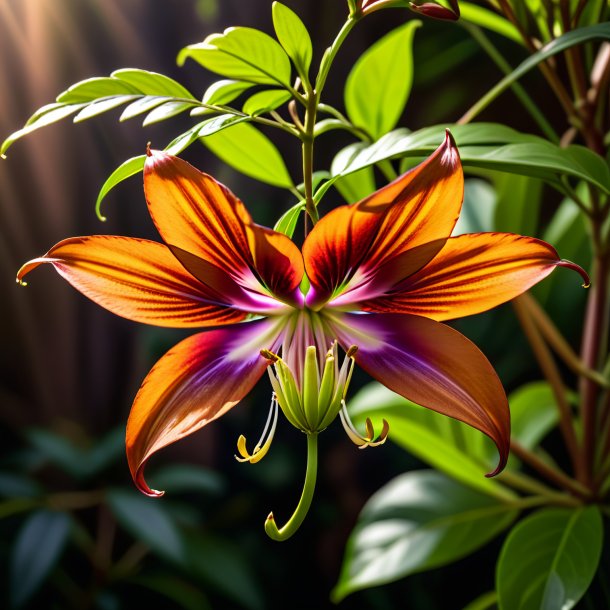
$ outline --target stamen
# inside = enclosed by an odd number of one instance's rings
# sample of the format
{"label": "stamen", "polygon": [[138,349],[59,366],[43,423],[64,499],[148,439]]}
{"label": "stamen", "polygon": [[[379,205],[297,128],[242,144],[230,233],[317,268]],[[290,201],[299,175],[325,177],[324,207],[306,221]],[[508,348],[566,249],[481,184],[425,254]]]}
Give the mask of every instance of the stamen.
{"label": "stamen", "polygon": [[387,421],[383,419],[382,431],[376,439],[373,426],[371,419],[367,418],[365,422],[366,436],[362,436],[355,427],[351,420],[347,411],[345,400],[342,400],[342,407],[339,415],[344,428],[351,441],[361,449],[378,446],[382,444],[386,441],[389,431],[389,425]]}
{"label": "stamen", "polygon": [[235,455],[238,462],[249,462],[253,464],[259,462],[268,452],[275,434],[278,418],[278,401],[275,392],[272,395],[270,408],[267,420],[262,434],[251,455],[249,454],[246,447],[246,439],[244,435],[240,435],[237,442],[237,449],[242,458]]}

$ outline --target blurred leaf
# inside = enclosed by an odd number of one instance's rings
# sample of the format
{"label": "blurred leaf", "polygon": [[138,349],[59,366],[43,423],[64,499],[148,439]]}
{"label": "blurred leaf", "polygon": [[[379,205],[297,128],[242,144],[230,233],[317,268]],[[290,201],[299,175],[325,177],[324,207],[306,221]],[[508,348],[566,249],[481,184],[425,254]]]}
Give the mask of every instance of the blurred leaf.
{"label": "blurred leaf", "polygon": [[144,543],[161,556],[176,563],[187,565],[185,544],[176,525],[165,508],[162,500],[149,498],[135,491],[120,489],[113,489],[108,492],[107,499],[108,504],[118,522],[136,539]]}
{"label": "blurred leaf", "polygon": [[217,81],[213,83],[206,90],[203,96],[203,103],[214,105],[222,105],[230,103],[245,91],[253,86],[253,83],[227,79]]}
{"label": "blurred leaf", "polygon": [[92,118],[119,106],[139,98],[137,95],[120,95],[106,98],[102,98],[91,103],[86,106],[74,117],[73,122],[76,123]]}
{"label": "blurred leaf", "polygon": [[554,427],[558,421],[558,413],[552,389],[546,380],[529,383],[512,392],[509,397],[509,402],[511,413],[511,436],[527,449],[533,450],[540,442]]}
{"label": "blurred leaf", "polygon": [[183,86],[179,83],[171,78],[159,73],[138,69],[121,69],[113,72],[111,76],[136,87],[139,92],[146,95],[161,96],[180,98],[195,99],[193,95]]}
{"label": "blurred leaf", "polygon": [[150,590],[158,593],[164,597],[177,603],[179,607],[188,610],[211,610],[212,607],[209,601],[201,591],[189,583],[181,579],[166,573],[156,573],[152,575],[139,576],[132,581]]}
{"label": "blurred leaf", "polygon": [[466,179],[464,186],[464,199],[461,212],[452,234],[455,236],[469,233],[493,231],[493,217],[496,206],[496,194],[495,190],[489,183],[479,179]]}
{"label": "blurred leaf", "polygon": [[285,164],[278,150],[268,137],[247,122],[232,126],[229,130],[218,132],[204,137],[202,141],[217,157],[241,173],[271,185],[291,189],[293,184]]}
{"label": "blurred leaf", "polygon": [[260,84],[290,86],[291,71],[289,58],[279,43],[263,32],[252,28],[242,27],[227,28],[222,34],[212,34],[201,43],[187,46],[180,51],[177,60],[178,65],[183,65],[187,58],[191,58],[205,68],[228,78]]}
{"label": "blurred leaf", "polygon": [[394,581],[405,576],[450,563],[470,554],[490,540],[514,521],[519,512],[507,504],[499,503],[490,497],[463,486],[435,471],[415,471],[398,476],[371,497],[363,509],[348,542],[340,578],[331,596],[336,603],[354,591]]}
{"label": "blurred leaf", "polygon": [[245,102],[242,109],[245,114],[256,116],[274,110],[286,102],[291,98],[291,94],[285,90],[269,89],[270,90],[261,91],[254,94]]}
{"label": "blurred leaf", "polygon": [[301,78],[307,81],[313,52],[311,39],[306,27],[296,13],[286,6],[278,2],[274,2],[272,6],[273,23],[277,38],[288,55],[292,60]]}
{"label": "blurred leaf", "polygon": [[506,539],[497,564],[496,582],[501,610],[569,610],[574,607],[587,590],[595,574],[602,551],[603,525],[599,510],[595,505],[586,508],[568,509],[544,509],[528,517],[517,525]]}
{"label": "blurred leaf", "polygon": [[484,477],[485,471],[490,469],[492,465],[489,460],[492,455],[491,442],[480,432],[458,421],[417,405],[400,396],[378,383],[374,382],[364,387],[348,404],[349,413],[356,425],[362,425],[367,417],[371,419],[377,429],[381,429],[382,419],[386,419],[390,424],[389,438],[393,441],[425,462],[447,474],[458,481],[476,490],[501,500],[512,500],[516,496],[496,480]]}
{"label": "blurred leaf", "polygon": [[97,197],[95,209],[97,215],[100,220],[107,220],[101,213],[101,203],[108,193],[117,185],[128,178],[143,171],[146,155],[140,155],[126,160],[110,174],[102,186]]}
{"label": "blurred leaf", "polygon": [[20,529],[11,552],[10,567],[10,598],[12,607],[19,607],[25,604],[38,589],[58,561],[68,537],[70,529],[70,516],[65,513],[46,510],[39,510],[29,516]]}
{"label": "blurred leaf", "polygon": [[497,173],[494,176],[494,182],[497,194],[497,203],[491,230],[516,233],[526,235],[536,235],[537,232],[542,191],[542,183],[538,180],[524,176],[516,176],[511,174]]}
{"label": "blurred leaf", "polygon": [[251,566],[242,550],[223,539],[195,534],[187,536],[185,541],[190,559],[189,564],[191,572],[197,577],[208,583],[221,593],[249,610],[262,610],[265,606],[259,585]]}
{"label": "blurred leaf", "polygon": [[23,475],[19,474],[4,472],[0,472],[0,497],[7,498],[36,498],[42,493],[42,489],[39,483]]}
{"label": "blurred leaf", "polygon": [[498,596],[496,591],[490,591],[480,596],[474,600],[469,604],[462,610],[495,610],[497,607]]}
{"label": "blurred leaf", "polygon": [[369,167],[341,178],[334,183],[335,186],[347,204],[351,204],[359,201],[374,192],[376,187],[373,167]]}
{"label": "blurred leaf", "polygon": [[31,429],[26,432],[26,437],[29,442],[44,458],[72,476],[79,478],[83,476],[84,472],[81,461],[82,453],[68,439],[46,430],[40,429]]}
{"label": "blurred leaf", "polygon": [[288,210],[279,218],[274,227],[274,230],[284,234],[291,238],[293,235],[301,213],[305,208],[305,201],[301,201]]}
{"label": "blurred leaf", "polygon": [[166,120],[184,112],[197,104],[178,101],[169,101],[161,105],[157,106],[148,113],[143,122],[143,126],[147,126],[158,122]]}
{"label": "blurred leaf", "polygon": [[89,102],[109,96],[122,95],[131,95],[141,93],[138,89],[128,83],[112,77],[94,77],[79,82],[72,85],[65,91],[59,94],[56,99],[57,103],[70,104]]}
{"label": "blurred leaf", "polygon": [[373,45],[361,55],[350,72],[345,85],[344,100],[348,117],[353,124],[364,129],[376,140],[393,128],[399,120],[408,99],[413,79],[413,66],[412,43],[415,30],[422,25],[421,21],[412,20],[389,33]]}
{"label": "blurred leaf", "polygon": [[471,3],[460,0],[459,6],[461,19],[492,31],[521,45],[523,44],[522,38],[515,26],[505,18],[487,9]]}
{"label": "blurred leaf", "polygon": [[220,474],[212,470],[206,468],[184,464],[175,464],[163,468],[149,475],[150,480],[159,488],[171,493],[192,492],[197,492],[209,495],[220,495],[225,489],[226,485],[224,480]]}

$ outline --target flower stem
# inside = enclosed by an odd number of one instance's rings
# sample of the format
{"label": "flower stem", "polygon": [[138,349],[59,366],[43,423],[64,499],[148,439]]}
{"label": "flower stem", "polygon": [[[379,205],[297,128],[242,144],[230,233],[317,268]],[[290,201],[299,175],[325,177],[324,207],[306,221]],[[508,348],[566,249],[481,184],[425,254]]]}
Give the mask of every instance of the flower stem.
{"label": "flower stem", "polygon": [[268,536],[274,540],[279,541],[284,541],[294,535],[303,522],[310,508],[314,493],[317,476],[317,433],[309,433],[307,436],[307,463],[305,480],[300,500],[293,514],[287,522],[282,528],[278,529],[274,517],[273,512],[270,512],[265,522],[264,529]]}

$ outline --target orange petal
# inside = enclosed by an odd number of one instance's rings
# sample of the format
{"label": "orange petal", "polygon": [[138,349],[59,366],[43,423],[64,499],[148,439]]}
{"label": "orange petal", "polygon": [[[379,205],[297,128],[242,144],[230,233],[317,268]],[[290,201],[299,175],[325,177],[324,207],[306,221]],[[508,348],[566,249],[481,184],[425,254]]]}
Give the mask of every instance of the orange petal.
{"label": "orange petal", "polygon": [[463,335],[448,326],[423,317],[407,315],[381,314],[343,314],[332,319],[331,324],[344,350],[355,344],[359,348],[354,356],[356,363],[372,376],[390,389],[422,406],[459,420],[479,430],[491,438],[498,448],[500,458],[497,468],[490,476],[501,471],[506,464],[510,446],[510,414],[504,390],[493,368],[479,349]]}
{"label": "orange petal", "polygon": [[303,249],[306,271],[313,288],[308,300],[311,305],[318,306],[326,300],[354,287],[349,281],[365,277],[367,282],[373,282],[377,270],[408,250],[427,243],[448,238],[458,218],[463,198],[463,173],[457,149],[448,131],[445,141],[427,160],[359,203],[335,209],[318,222],[305,241]]}
{"label": "orange petal", "polygon": [[42,263],[51,263],[60,275],[82,293],[98,304],[116,314],[134,321],[160,326],[179,327],[199,327],[237,322],[245,318],[245,313],[231,309],[226,302],[219,304],[216,295],[198,281],[183,268],[166,246],[152,241],[116,236],[92,236],[67,239],[57,244],[44,256],[28,262],[18,271],[17,280],[22,281],[25,275]]}
{"label": "orange petal", "polygon": [[246,396],[267,367],[268,361],[260,355],[261,348],[276,349],[282,328],[277,321],[262,320],[232,326],[228,328],[199,333],[184,340],[166,353],[155,365],[145,379],[134,401],[127,424],[126,447],[129,467],[136,486],[146,495],[157,496],[163,493],[151,489],[144,479],[144,467],[151,455],[166,446],[193,433],[224,414]]}
{"label": "orange petal", "polygon": [[373,299],[361,305],[364,310],[379,312],[416,314],[441,321],[475,314],[489,309],[514,298],[550,274],[556,266],[571,266],[579,271],[587,284],[588,278],[583,270],[573,264],[561,260],[552,246],[540,240],[512,234],[494,233],[479,233],[450,238],[443,248],[431,262],[397,286],[393,294]]}
{"label": "orange petal", "polygon": [[[175,246],[212,264],[230,275],[241,284],[249,289],[264,293],[266,288],[271,292],[278,291],[279,298],[289,298],[297,290],[303,275],[303,263],[299,250],[287,237],[254,224],[243,203],[227,188],[208,175],[201,172],[183,160],[159,151],[151,151],[144,168],[144,186],[151,216],[162,238],[168,245]],[[276,284],[276,280],[281,277],[281,281]]]}

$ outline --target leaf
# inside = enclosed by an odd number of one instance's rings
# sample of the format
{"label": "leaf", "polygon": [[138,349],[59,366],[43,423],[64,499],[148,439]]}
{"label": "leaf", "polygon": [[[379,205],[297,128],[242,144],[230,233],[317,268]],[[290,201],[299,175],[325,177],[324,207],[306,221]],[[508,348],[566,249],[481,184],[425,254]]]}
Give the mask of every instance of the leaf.
{"label": "leaf", "polygon": [[193,59],[205,68],[228,78],[259,84],[279,85],[289,87],[291,74],[290,61],[282,47],[272,38],[259,30],[243,27],[227,28],[222,34],[212,34],[201,43],[185,47],[180,52],[177,59],[178,65],[183,65],[187,58]]}
{"label": "leaf", "polygon": [[108,193],[118,184],[132,176],[143,171],[146,155],[140,155],[131,158],[123,162],[119,167],[114,170],[104,183],[101,188],[98,195],[95,206],[96,214],[100,220],[105,221],[106,217],[101,214],[101,203]]}
{"label": "leaf", "polygon": [[203,98],[203,103],[213,105],[223,105],[231,102],[245,91],[254,85],[249,82],[230,80],[219,80],[211,84],[205,92]]}
{"label": "leaf", "polygon": [[41,429],[31,429],[26,432],[26,437],[29,442],[44,458],[75,478],[82,478],[85,474],[81,461],[82,453],[67,439],[54,433]]}
{"label": "leaf", "polygon": [[301,213],[305,208],[305,201],[301,201],[288,210],[279,218],[274,227],[274,230],[284,234],[291,238],[293,235]]}
{"label": "leaf", "polygon": [[460,484],[435,471],[415,471],[398,476],[371,497],[363,509],[348,542],[340,578],[332,594],[333,601],[337,602],[354,591],[394,581],[408,575],[448,564],[470,554],[485,544],[513,522],[519,512],[508,504],[504,504]]}
{"label": "leaf", "polygon": [[197,137],[206,137],[227,128],[237,124],[249,121],[251,117],[238,116],[231,114],[224,114],[209,119],[199,124],[197,131]]}
{"label": "leaf", "polygon": [[254,94],[245,102],[242,109],[245,114],[256,116],[274,110],[286,102],[291,98],[291,94],[284,90],[271,89],[269,90],[261,91]]}
{"label": "leaf", "polygon": [[606,22],[576,29],[569,32],[553,40],[525,60],[514,70],[489,91],[462,117],[462,121],[471,121],[497,97],[521,77],[546,59],[573,46],[597,39],[610,39],[610,22]]}
{"label": "leaf", "polygon": [[334,183],[335,188],[339,191],[346,203],[351,204],[359,201],[374,192],[376,188],[374,176],[374,172],[372,167],[368,167],[356,172],[348,175],[341,178]]}
{"label": "leaf", "polygon": [[482,180],[476,179],[466,179],[464,185],[464,199],[459,217],[452,234],[455,236],[469,233],[493,231],[493,216],[496,205],[496,193],[493,187],[488,183]]}
{"label": "leaf", "polygon": [[221,131],[205,136],[202,141],[217,157],[238,171],[246,175],[268,184],[289,189],[293,187],[292,181],[279,151],[269,139],[257,129],[248,123],[242,123],[232,126],[229,130]]}
{"label": "leaf", "polygon": [[496,572],[496,583],[501,610],[569,610],[574,607],[586,592],[594,576],[601,556],[603,532],[603,525],[599,510],[595,505],[586,508],[570,509],[544,509],[524,519],[511,532],[505,542],[498,561]]}
{"label": "leaf", "polygon": [[495,610],[497,606],[498,597],[496,591],[490,591],[480,596],[467,605],[463,610]]}
{"label": "leaf", "polygon": [[554,428],[558,421],[558,414],[553,391],[547,382],[543,381],[529,383],[512,392],[509,396],[509,402],[511,413],[511,436],[527,449],[531,450],[535,449],[543,438]]}
{"label": "leaf", "polygon": [[137,584],[161,595],[165,598],[169,599],[177,603],[179,607],[188,610],[213,610],[209,601],[200,590],[189,583],[175,576],[162,572],[149,575],[141,575],[130,581]]}
{"label": "leaf", "polygon": [[116,519],[135,539],[145,543],[153,551],[163,557],[181,565],[187,565],[185,546],[177,526],[159,500],[148,498],[143,495],[131,490],[113,489],[107,493],[107,502]]}
{"label": "leaf", "polygon": [[113,72],[110,76],[132,85],[141,93],[146,95],[179,98],[195,99],[193,95],[183,86],[173,79],[162,74],[154,72],[138,69],[121,69]]}
{"label": "leaf", "polygon": [[112,77],[94,77],[79,82],[71,86],[65,91],[59,94],[55,100],[60,103],[69,104],[91,102],[100,98],[118,95],[130,95],[141,93],[136,87],[128,83]]}
{"label": "leaf", "polygon": [[376,140],[391,130],[399,120],[408,99],[412,84],[413,69],[412,43],[415,30],[421,26],[421,21],[413,20],[389,33],[373,45],[358,59],[347,78],[344,94],[345,107],[349,118],[353,124],[364,129]]}
{"label": "leaf", "polygon": [[168,466],[148,476],[154,482],[157,488],[166,490],[168,493],[197,492],[209,495],[218,495],[222,493],[226,486],[222,477],[215,471],[201,467],[184,464],[177,464]]}
{"label": "leaf", "polygon": [[515,233],[525,235],[536,235],[538,231],[539,213],[542,191],[542,182],[529,177],[503,173],[496,173],[493,178],[497,194],[497,201],[491,230]]}
{"label": "leaf", "polygon": [[0,497],[7,498],[35,498],[41,496],[42,489],[37,482],[21,474],[5,472],[0,472]]}
{"label": "leaf", "polygon": [[262,610],[265,606],[257,580],[252,570],[252,563],[248,562],[242,549],[232,545],[224,539],[196,534],[192,534],[185,539],[190,559],[189,566],[190,571],[197,577],[208,583],[220,592],[249,610]]}
{"label": "leaf", "polygon": [[143,126],[145,126],[159,122],[170,118],[182,113],[191,108],[196,104],[192,103],[175,101],[170,101],[156,107],[148,113],[143,122]]}
{"label": "leaf", "polygon": [[469,2],[460,1],[459,5],[460,9],[460,18],[463,20],[493,31],[521,45],[523,41],[518,31],[512,23],[499,15],[489,10]]}
{"label": "leaf", "polygon": [[92,118],[101,114],[138,98],[138,95],[122,95],[103,98],[89,104],[76,115],[73,120],[76,123]]}
{"label": "leaf", "polygon": [[39,510],[29,516],[20,529],[11,552],[10,567],[10,597],[12,607],[19,607],[24,605],[38,589],[58,561],[69,535],[71,522],[68,514],[47,510]]}
{"label": "leaf", "polygon": [[296,13],[286,6],[278,2],[274,2],[272,6],[272,12],[274,28],[278,39],[280,43],[294,64],[301,78],[306,82],[308,81],[308,74],[312,58],[313,51],[311,39],[306,27]]}
{"label": "leaf", "polygon": [[382,420],[386,419],[390,424],[389,439],[427,463],[473,489],[501,500],[514,500],[514,494],[495,479],[485,478],[485,471],[493,467],[490,458],[493,453],[485,436],[476,430],[460,422],[419,406],[392,392],[379,383],[373,382],[364,387],[355,397],[348,402],[349,413],[356,425],[362,425],[367,417],[371,419],[376,429],[381,429]]}
{"label": "leaf", "polygon": [[129,104],[124,110],[119,119],[120,122],[130,119],[147,112],[160,105],[167,102],[168,98],[161,96],[144,96]]}

